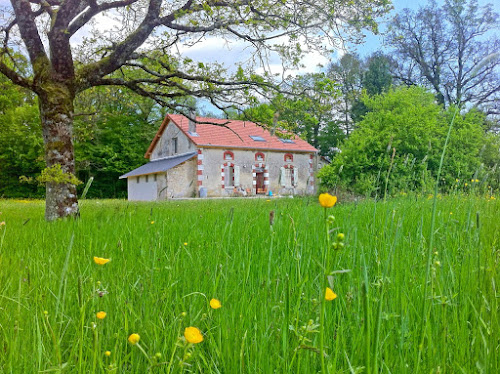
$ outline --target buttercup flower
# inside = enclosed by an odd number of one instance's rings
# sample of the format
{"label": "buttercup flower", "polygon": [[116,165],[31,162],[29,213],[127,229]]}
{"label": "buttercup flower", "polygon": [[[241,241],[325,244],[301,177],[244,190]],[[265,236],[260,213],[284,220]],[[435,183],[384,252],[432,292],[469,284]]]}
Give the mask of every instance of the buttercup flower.
{"label": "buttercup flower", "polygon": [[337,298],[337,294],[335,294],[331,288],[327,287],[325,293],[325,300],[330,301],[335,300],[333,299]]}
{"label": "buttercup flower", "polygon": [[105,356],[109,357],[111,354],[111,352],[109,351],[105,351],[104,355],[105,353]]}
{"label": "buttercup flower", "polygon": [[184,242],[183,245],[186,246],[189,244],[186,242]]}
{"label": "buttercup flower", "polygon": [[319,202],[322,207],[326,208],[330,208],[334,206],[337,201],[337,197],[335,196],[333,196],[328,193],[324,193],[319,195]]}
{"label": "buttercup flower", "polygon": [[102,320],[103,319],[106,317],[107,313],[103,311],[99,311],[101,312],[96,313],[96,316],[97,318]]}
{"label": "buttercup flower", "polygon": [[195,327],[187,327],[184,332],[184,336],[189,343],[197,344],[203,341],[203,337],[199,329]]}
{"label": "buttercup flower", "polygon": [[138,343],[140,339],[140,338],[139,334],[135,333],[132,333],[128,338],[129,343],[133,344],[134,345]]}
{"label": "buttercup flower", "polygon": [[154,224],[155,222],[156,221],[151,221],[151,224]]}
{"label": "buttercup flower", "polygon": [[215,299],[211,299],[210,302],[210,307],[213,309],[217,309],[221,308],[221,304],[219,300]]}
{"label": "buttercup flower", "polygon": [[99,265],[103,265],[111,261],[112,260],[108,259],[97,257],[94,256],[93,258],[95,263]]}

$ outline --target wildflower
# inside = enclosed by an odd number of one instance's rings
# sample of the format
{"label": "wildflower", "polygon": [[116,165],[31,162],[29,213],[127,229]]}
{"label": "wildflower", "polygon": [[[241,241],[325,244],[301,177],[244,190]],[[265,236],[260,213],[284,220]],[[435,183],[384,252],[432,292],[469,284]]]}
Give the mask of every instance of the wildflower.
{"label": "wildflower", "polygon": [[156,221],[151,221],[151,224],[154,224],[155,222]]}
{"label": "wildflower", "polygon": [[1,221],[3,222],[0,222],[0,226],[5,226],[6,225],[5,221]]}
{"label": "wildflower", "polygon": [[105,351],[104,355],[105,353],[105,356],[109,357],[111,355],[111,351]]}
{"label": "wildflower", "polygon": [[337,294],[335,294],[331,288],[327,287],[325,293],[325,300],[330,301],[335,300],[333,299],[337,298]]}
{"label": "wildflower", "polygon": [[155,354],[155,358],[159,360],[160,358],[161,360],[162,354],[158,352],[158,353]]}
{"label": "wildflower", "polygon": [[96,313],[96,317],[101,320],[105,318],[107,314],[107,313],[103,311],[99,311],[101,312]]}
{"label": "wildflower", "polygon": [[186,317],[187,315],[187,313],[186,312],[182,312],[181,315],[181,317]]}
{"label": "wildflower", "polygon": [[477,183],[479,183],[479,180],[477,179],[474,181]]}
{"label": "wildflower", "polygon": [[322,207],[326,208],[330,208],[334,206],[337,201],[337,197],[335,196],[333,196],[328,193],[324,193],[319,195],[319,202]]}
{"label": "wildflower", "polygon": [[345,235],[342,233],[338,233],[337,236],[337,240],[339,241],[343,241],[345,239]]}
{"label": "wildflower", "polygon": [[270,202],[272,200],[268,199],[267,198],[266,202]]}
{"label": "wildflower", "polygon": [[195,327],[187,327],[184,332],[184,336],[189,343],[197,344],[203,341],[203,337],[199,329]]}
{"label": "wildflower", "polygon": [[456,179],[457,184],[459,181],[459,179]]}
{"label": "wildflower", "polygon": [[467,185],[469,184],[465,183],[465,187],[467,187]]}
{"label": "wildflower", "polygon": [[129,343],[131,343],[133,345],[137,344],[139,342],[140,338],[139,334],[135,333],[132,333],[128,338]]}
{"label": "wildflower", "polygon": [[221,304],[219,300],[215,299],[211,299],[210,302],[210,307],[213,309],[217,309],[221,308]]}
{"label": "wildflower", "polygon": [[108,259],[97,257],[94,256],[93,258],[95,263],[99,265],[103,265],[111,261],[112,260]]}
{"label": "wildflower", "polygon": [[189,244],[186,242],[184,242],[183,245],[186,246]]}
{"label": "wildflower", "polygon": [[450,215],[454,214],[452,213],[454,212],[450,212]]}

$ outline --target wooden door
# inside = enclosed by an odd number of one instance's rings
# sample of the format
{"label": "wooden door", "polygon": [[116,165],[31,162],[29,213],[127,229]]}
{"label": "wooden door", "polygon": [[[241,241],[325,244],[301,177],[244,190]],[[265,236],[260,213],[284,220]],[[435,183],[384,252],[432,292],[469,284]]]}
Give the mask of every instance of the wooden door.
{"label": "wooden door", "polygon": [[264,173],[262,172],[258,172],[260,173],[256,173],[256,194],[263,193],[265,193],[264,186]]}

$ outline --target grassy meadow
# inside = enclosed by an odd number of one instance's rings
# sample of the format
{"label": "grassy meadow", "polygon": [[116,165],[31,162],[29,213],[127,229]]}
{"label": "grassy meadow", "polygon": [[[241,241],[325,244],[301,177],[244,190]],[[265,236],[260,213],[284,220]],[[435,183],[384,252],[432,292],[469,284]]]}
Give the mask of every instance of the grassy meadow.
{"label": "grassy meadow", "polygon": [[[315,198],[203,200],[133,203],[114,200],[82,201],[80,219],[47,223],[43,220],[44,202],[0,200],[0,265],[0,373],[315,373],[323,371],[335,373],[500,373],[500,278],[497,267],[500,260],[500,200],[483,197],[451,196],[438,199],[432,249],[429,245],[433,200],[425,197],[407,196],[383,202],[368,201],[345,203],[340,201],[326,212]],[[184,330],[191,326],[200,329],[204,341],[195,344],[185,341]],[[325,286],[330,287],[338,297],[326,302]],[[212,298],[220,300],[222,308],[212,309],[209,303]],[[104,265],[95,264],[93,256],[112,260]],[[141,336],[136,345],[127,341],[131,333]],[[330,222],[328,239],[325,216],[336,216]],[[341,250],[331,249],[331,243],[343,243]],[[99,311],[107,313],[104,319],[96,318]],[[346,235],[344,240],[337,239],[339,233]]]}

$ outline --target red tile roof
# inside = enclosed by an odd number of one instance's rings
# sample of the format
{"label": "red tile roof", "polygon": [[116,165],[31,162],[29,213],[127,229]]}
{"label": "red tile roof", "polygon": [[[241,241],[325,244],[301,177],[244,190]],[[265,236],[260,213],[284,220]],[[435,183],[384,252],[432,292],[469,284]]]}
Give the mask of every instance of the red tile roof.
{"label": "red tile roof", "polygon": [[[272,135],[269,131],[258,125],[249,121],[218,119],[201,117],[197,117],[196,132],[199,136],[193,136],[188,131],[189,122],[188,118],[182,115],[169,114],[166,117],[146,153],[145,157],[148,159],[155,146],[170,121],[179,127],[190,140],[198,147],[210,147],[233,148],[285,151],[313,153],[319,151],[304,140],[295,135],[290,138],[294,143],[283,143],[278,136]],[[259,136],[266,141],[255,141],[249,136]],[[226,127],[205,123],[202,122],[209,122],[219,124],[225,124]]]}

